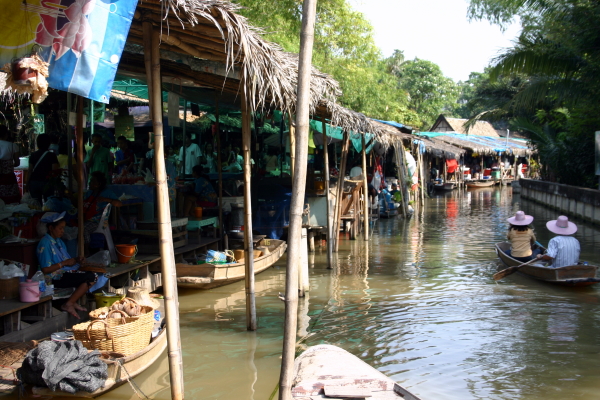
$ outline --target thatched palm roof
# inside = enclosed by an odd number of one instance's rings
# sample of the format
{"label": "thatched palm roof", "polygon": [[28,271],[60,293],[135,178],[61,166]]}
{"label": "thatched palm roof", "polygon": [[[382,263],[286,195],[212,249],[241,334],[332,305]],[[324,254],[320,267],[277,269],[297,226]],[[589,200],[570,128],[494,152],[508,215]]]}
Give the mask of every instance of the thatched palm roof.
{"label": "thatched palm roof", "polygon": [[[264,40],[261,36],[262,30],[250,25],[245,17],[238,14],[239,6],[223,0],[145,0],[138,4],[120,69],[121,73],[128,71],[142,77],[144,72],[143,53],[143,22],[151,21],[155,29],[161,29],[161,74],[172,77],[170,83],[184,85],[188,82],[238,95],[242,89],[249,99],[252,110],[277,109],[294,114],[296,105],[296,92],[298,72],[298,55],[284,52],[279,45]],[[327,118],[331,124],[353,132],[374,134],[377,140],[385,145],[390,145],[390,139],[386,137],[386,130],[365,115],[345,108],[335,102],[341,94],[338,81],[312,67],[310,109],[313,116]],[[205,60],[217,63],[208,69]],[[220,72],[214,73],[221,63]]]}
{"label": "thatched palm roof", "polygon": [[[261,36],[261,30],[250,25],[245,17],[238,14],[239,6],[223,0],[144,0],[138,4],[128,39],[129,43],[143,44],[143,35],[142,22],[151,21],[155,29],[161,29],[161,49],[201,59],[219,62],[225,64],[228,73],[238,73],[238,82],[231,85],[224,84],[223,79],[206,79],[205,85],[215,87],[220,80],[220,88],[227,91],[244,91],[250,104],[252,110],[275,108],[294,114],[296,102],[296,89],[298,73],[298,56],[283,51],[279,45],[264,40]],[[311,86],[311,110],[315,109],[319,101],[325,99],[333,101],[340,95],[339,84],[331,77],[313,68]],[[201,75],[196,81],[203,80]]]}
{"label": "thatched palm roof", "polygon": [[430,131],[433,132],[453,132],[470,135],[494,137],[499,137],[499,135],[490,123],[486,121],[478,121],[472,126],[466,129],[465,125],[469,119],[451,118],[445,117],[444,115],[440,115],[433,125]]}

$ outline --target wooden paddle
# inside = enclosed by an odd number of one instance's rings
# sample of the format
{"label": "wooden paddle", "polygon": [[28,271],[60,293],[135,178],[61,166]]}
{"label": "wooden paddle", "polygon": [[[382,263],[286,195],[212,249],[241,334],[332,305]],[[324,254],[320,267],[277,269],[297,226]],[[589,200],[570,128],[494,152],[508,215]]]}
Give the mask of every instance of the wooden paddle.
{"label": "wooden paddle", "polygon": [[507,276],[512,274],[516,272],[522,267],[532,263],[539,260],[536,258],[533,259],[520,265],[507,268],[501,271],[496,273],[493,275],[493,279],[497,281],[498,280],[505,278]]}

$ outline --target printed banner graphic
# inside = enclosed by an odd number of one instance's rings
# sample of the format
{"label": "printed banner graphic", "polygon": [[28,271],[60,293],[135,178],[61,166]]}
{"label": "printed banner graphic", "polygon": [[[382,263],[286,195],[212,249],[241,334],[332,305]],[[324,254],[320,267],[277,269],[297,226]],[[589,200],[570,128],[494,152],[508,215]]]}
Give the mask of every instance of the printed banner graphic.
{"label": "printed banner graphic", "polygon": [[43,58],[50,63],[48,80],[50,87],[70,92],[104,103],[108,103],[111,89],[138,0],[26,0],[4,2],[0,16],[0,66],[16,58],[29,55],[35,45],[41,45]]}

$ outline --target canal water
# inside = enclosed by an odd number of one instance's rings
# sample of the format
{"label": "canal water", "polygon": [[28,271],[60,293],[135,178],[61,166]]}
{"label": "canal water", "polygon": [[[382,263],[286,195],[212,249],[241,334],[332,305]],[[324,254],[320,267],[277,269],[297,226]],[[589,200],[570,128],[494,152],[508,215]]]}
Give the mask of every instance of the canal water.
{"label": "canal water", "polygon": [[[545,229],[545,222],[558,216],[553,211],[513,196],[509,187],[498,189],[488,188],[436,195],[408,221],[400,218],[376,221],[373,238],[369,242],[342,240],[335,269],[327,269],[324,246],[309,256],[311,264],[311,290],[300,304],[299,331],[303,346],[327,343],[339,346],[358,356],[425,400],[505,399],[538,400],[593,399],[600,397],[600,291],[594,287],[577,289],[551,286],[515,274],[496,283],[492,278],[499,264],[492,245],[504,239],[507,227],[506,219],[520,209],[536,217],[533,224],[539,241],[545,245],[553,235]],[[272,268],[257,276],[256,285],[259,332],[246,332],[244,282],[206,291],[180,291],[180,311],[186,399],[269,399],[278,382],[283,326],[283,304],[276,296],[285,289],[285,257]],[[167,356],[134,380],[142,391],[152,399],[169,399]],[[600,264],[600,229],[576,221],[579,225],[578,238],[583,246],[582,258]],[[123,386],[102,398],[109,399],[138,399],[129,386]]]}

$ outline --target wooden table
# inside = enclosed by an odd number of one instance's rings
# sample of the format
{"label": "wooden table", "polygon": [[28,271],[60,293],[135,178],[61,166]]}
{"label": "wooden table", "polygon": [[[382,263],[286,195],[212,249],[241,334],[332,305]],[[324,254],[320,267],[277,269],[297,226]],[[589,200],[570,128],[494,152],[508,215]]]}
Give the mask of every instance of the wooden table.
{"label": "wooden table", "polygon": [[31,322],[43,321],[52,316],[52,295],[41,297],[39,301],[28,303],[22,302],[16,299],[0,300],[0,319],[2,320],[3,330],[3,335],[16,331],[21,330],[21,321]]}

